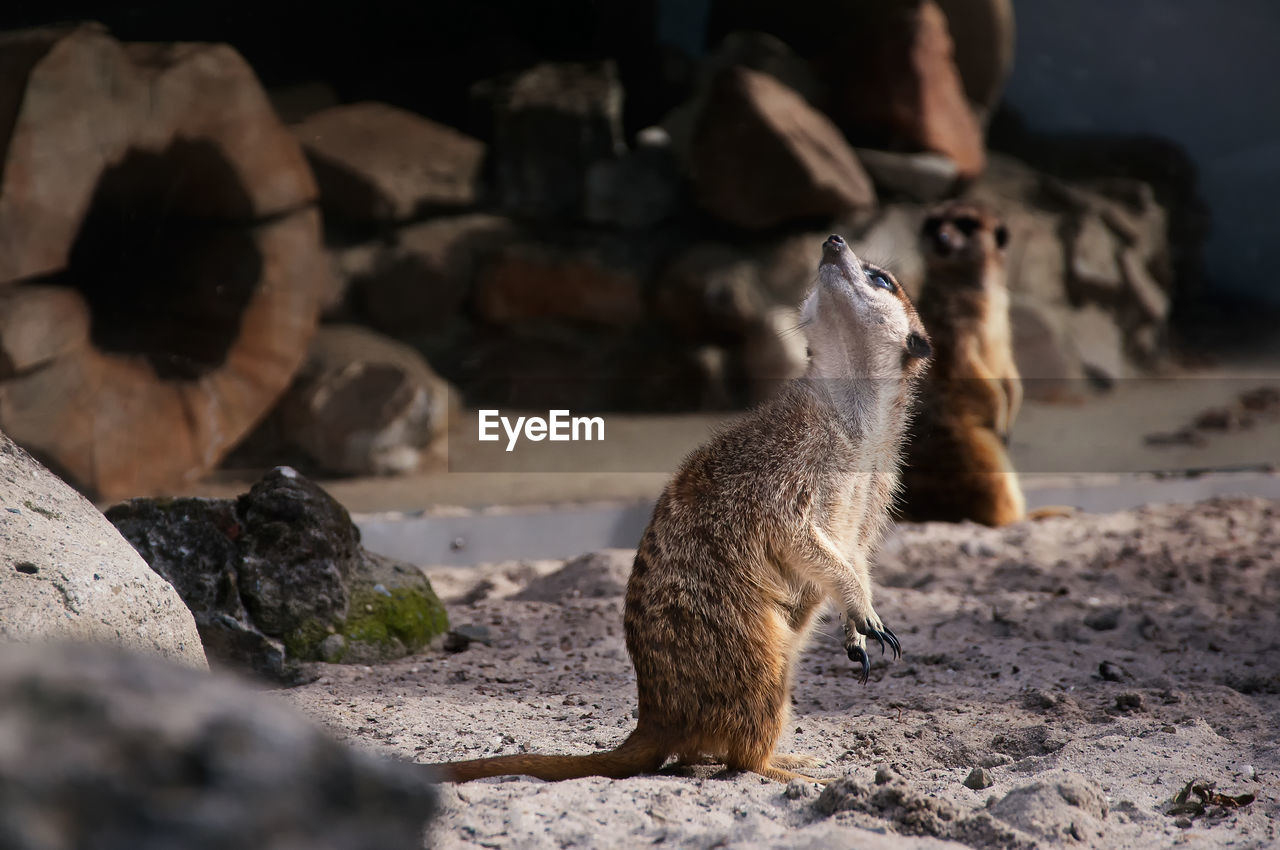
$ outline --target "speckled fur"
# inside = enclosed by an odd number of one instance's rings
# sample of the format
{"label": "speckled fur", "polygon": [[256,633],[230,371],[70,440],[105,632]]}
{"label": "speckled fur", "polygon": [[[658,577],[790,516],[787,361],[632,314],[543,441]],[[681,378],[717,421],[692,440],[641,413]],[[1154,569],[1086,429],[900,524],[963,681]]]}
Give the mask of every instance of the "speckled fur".
{"label": "speckled fur", "polygon": [[[793,664],[806,641],[820,603],[832,599],[846,620],[846,649],[865,652],[866,634],[885,629],[874,608],[867,559],[880,538],[897,485],[901,440],[910,411],[913,389],[927,362],[928,339],[910,301],[887,272],[867,267],[841,242],[827,240],[815,287],[802,308],[811,355],[808,371],[773,398],[693,452],[663,492],[640,544],[626,592],[625,642],[636,669],[639,706],[637,730],[616,750],[587,756],[511,756],[434,766],[445,778],[457,781],[518,772],[552,780],[591,775],[622,777],[658,769],[671,755],[690,763],[710,758],[780,781],[803,777],[791,770],[809,762],[773,752],[788,719]],[[875,285],[873,275],[880,275],[889,287]]]}
{"label": "speckled fur", "polygon": [[920,315],[934,342],[934,362],[922,387],[920,412],[913,424],[904,474],[904,517],[914,520],[960,521],[967,519],[994,527],[1020,521],[1026,516],[1023,495],[1006,447],[1021,401],[1021,382],[1013,356],[1004,245],[1008,236],[1001,221],[985,208],[958,200],[933,209],[927,217],[922,241],[928,272],[919,299]]}

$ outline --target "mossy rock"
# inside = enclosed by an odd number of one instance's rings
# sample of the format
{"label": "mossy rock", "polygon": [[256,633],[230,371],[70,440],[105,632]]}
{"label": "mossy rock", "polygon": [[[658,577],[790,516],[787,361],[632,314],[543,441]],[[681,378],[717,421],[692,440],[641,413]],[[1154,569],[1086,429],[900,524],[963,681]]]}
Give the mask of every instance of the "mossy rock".
{"label": "mossy rock", "polygon": [[428,580],[418,568],[367,552],[363,562],[349,585],[350,603],[345,621],[336,631],[343,640],[329,640],[329,634],[322,634],[306,649],[300,648],[300,655],[341,663],[375,663],[393,659],[422,650],[435,638],[448,630],[448,620],[444,607],[432,589]]}

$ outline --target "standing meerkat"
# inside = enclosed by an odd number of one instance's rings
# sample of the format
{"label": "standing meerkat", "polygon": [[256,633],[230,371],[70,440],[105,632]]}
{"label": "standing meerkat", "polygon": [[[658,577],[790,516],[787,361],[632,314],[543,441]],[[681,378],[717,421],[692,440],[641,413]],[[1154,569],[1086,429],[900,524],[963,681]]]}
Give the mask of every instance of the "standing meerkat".
{"label": "standing meerkat", "polygon": [[1006,449],[1022,398],[1021,382],[1013,356],[1005,257],[1008,234],[1004,224],[984,207],[958,200],[934,208],[926,218],[921,233],[927,273],[919,298],[919,313],[933,340],[934,360],[922,387],[918,416],[913,420],[903,476],[904,517],[914,520],[960,521],[967,519],[995,527],[1025,518],[1024,496]]}
{"label": "standing meerkat", "polygon": [[615,750],[588,755],[515,755],[433,765],[439,776],[452,782],[515,773],[553,781],[594,775],[622,778],[659,769],[671,755],[689,763],[709,758],[780,781],[809,778],[791,771],[814,762],[773,752],[788,720],[793,666],[807,639],[819,604],[831,598],[845,622],[845,648],[867,682],[867,637],[900,655],[899,641],[874,610],[868,559],[882,532],[897,485],[900,449],[917,380],[925,369],[931,345],[908,297],[888,272],[861,262],[838,235],[824,241],[817,282],[801,308],[811,354],[807,371],[770,400],[692,453],[665,489],[639,546],[625,597],[625,638],[636,671],[639,705],[637,729]]}

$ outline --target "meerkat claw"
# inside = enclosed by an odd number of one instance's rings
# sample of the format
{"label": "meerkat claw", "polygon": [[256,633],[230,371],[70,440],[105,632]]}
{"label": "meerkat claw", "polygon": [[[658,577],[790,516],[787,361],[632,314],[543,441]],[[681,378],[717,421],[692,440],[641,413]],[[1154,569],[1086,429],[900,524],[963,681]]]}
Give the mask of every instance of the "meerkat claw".
{"label": "meerkat claw", "polygon": [[847,649],[849,659],[861,666],[860,682],[865,685],[868,681],[870,668],[870,660],[864,648],[855,644]]}
{"label": "meerkat claw", "polygon": [[895,633],[889,628],[886,625],[883,629],[883,633],[893,649],[895,659],[901,659],[901,647],[900,642]]}
{"label": "meerkat claw", "polygon": [[877,641],[882,651],[883,656],[886,651],[886,641],[889,647],[893,650],[895,659],[901,657],[900,643],[895,634],[887,627],[883,627],[879,629],[869,626],[857,629],[858,632]]}

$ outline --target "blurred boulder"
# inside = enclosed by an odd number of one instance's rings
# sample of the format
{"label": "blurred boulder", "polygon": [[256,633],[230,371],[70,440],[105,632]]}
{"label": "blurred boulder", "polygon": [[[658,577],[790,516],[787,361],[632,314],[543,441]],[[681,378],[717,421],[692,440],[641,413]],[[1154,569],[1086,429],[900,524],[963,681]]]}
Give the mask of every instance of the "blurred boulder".
{"label": "blurred boulder", "polygon": [[383,475],[407,473],[421,468],[430,459],[443,461],[453,391],[414,349],[358,326],[326,325],[317,332],[303,366],[278,406],[282,437],[303,451],[326,472],[353,475]]}
{"label": "blurred boulder", "polygon": [[[778,3],[773,0],[713,0],[709,14],[708,33],[711,40],[734,31],[755,30],[773,33],[811,63],[824,94],[823,109],[857,146],[904,152],[932,151],[953,160],[961,179],[970,179],[982,173],[985,160],[983,134],[958,73],[946,16],[933,0],[859,0],[852,2],[805,0]],[[977,49],[1000,50],[1001,45],[985,44]]]}
{"label": "blurred boulder", "polygon": [[206,650],[212,660],[277,681],[296,682],[301,674],[297,662],[319,660],[362,662],[385,660],[419,650],[448,627],[444,611],[421,570],[366,552],[346,510],[323,490],[286,466],[269,472],[239,499],[134,499],[108,509],[107,517],[157,573],[173,584],[194,615]]}
{"label": "blurred boulder", "polygon": [[421,848],[424,823],[435,815],[437,799],[425,773],[413,765],[383,760],[340,743],[281,702],[228,677],[199,672],[144,656],[88,645],[30,646],[0,646],[0,727],[6,732],[0,762],[0,846],[13,850],[186,848],[192,850],[252,847],[264,850],[354,850],[366,848]]}
{"label": "blurred boulder", "polygon": [[404,221],[435,207],[468,207],[477,201],[480,169],[485,153],[484,144],[455,130],[393,106],[375,101],[330,107],[313,114],[291,128],[307,154],[319,184],[320,202],[326,216],[339,221],[373,223]]}
{"label": "blurred boulder", "polygon": [[683,188],[679,165],[665,130],[653,126],[639,133],[636,148],[618,159],[603,159],[592,164],[587,171],[584,200],[584,217],[591,223],[617,226],[624,229],[642,229],[650,227],[672,217],[678,212]]}
{"label": "blurred boulder", "polygon": [[627,583],[635,557],[635,549],[605,549],[585,554],[570,560],[558,570],[534,580],[512,598],[516,600],[561,603],[571,599],[588,598],[620,597],[625,594]]}
{"label": "blurred boulder", "polygon": [[[170,488],[204,475],[259,420],[293,375],[315,326],[318,300],[330,287],[330,270],[322,250],[314,180],[297,142],[277,118],[248,64],[228,46],[199,44],[121,44],[95,25],[12,32],[0,36],[0,101],[13,107],[0,133],[0,293],[6,314],[24,317],[0,328],[0,398],[0,424],[13,439],[51,462],[76,486],[105,500]],[[55,296],[44,286],[12,285],[33,280],[64,288]]]}
{"label": "blurred boulder", "polygon": [[998,102],[1013,66],[1016,35],[1013,0],[936,0],[946,17],[948,33],[954,46],[954,59],[966,96],[984,124]]}
{"label": "blurred boulder", "polygon": [[653,262],[649,245],[625,239],[574,232],[557,241],[541,241],[529,238],[502,241],[482,268],[475,283],[474,302],[477,315],[494,325],[509,325],[550,319],[613,327],[626,327],[639,323],[646,309],[642,295]]}
{"label": "blurred boulder", "polygon": [[947,157],[936,153],[900,153],[859,147],[855,152],[859,160],[870,176],[878,190],[885,195],[902,197],[908,200],[927,202],[940,200],[948,196],[958,181],[958,170],[954,161]]}
{"label": "blurred boulder", "polygon": [[837,127],[796,93],[768,75],[733,66],[717,75],[693,128],[690,152],[693,184],[699,203],[715,217],[748,230],[761,230],[790,221],[832,216],[875,204],[875,194],[870,180]]}
{"label": "blurred boulder", "polygon": [[154,573],[94,506],[0,433],[0,639],[5,642],[92,641],[164,656],[199,669],[207,666],[195,621],[171,585]]}
{"label": "blurred boulder", "polygon": [[622,128],[622,89],[612,62],[593,63],[544,63],[513,75],[477,83],[472,90],[481,110],[489,112],[493,135],[492,155],[497,201],[504,210],[518,216],[578,218],[580,214],[589,170],[594,164],[618,158],[625,150]]}
{"label": "blurred boulder", "polygon": [[441,329],[462,311],[484,262],[517,234],[515,226],[506,218],[484,214],[434,218],[397,229],[385,240],[336,250],[341,275],[347,278],[346,298],[358,316],[380,330],[402,334],[416,334]]}

